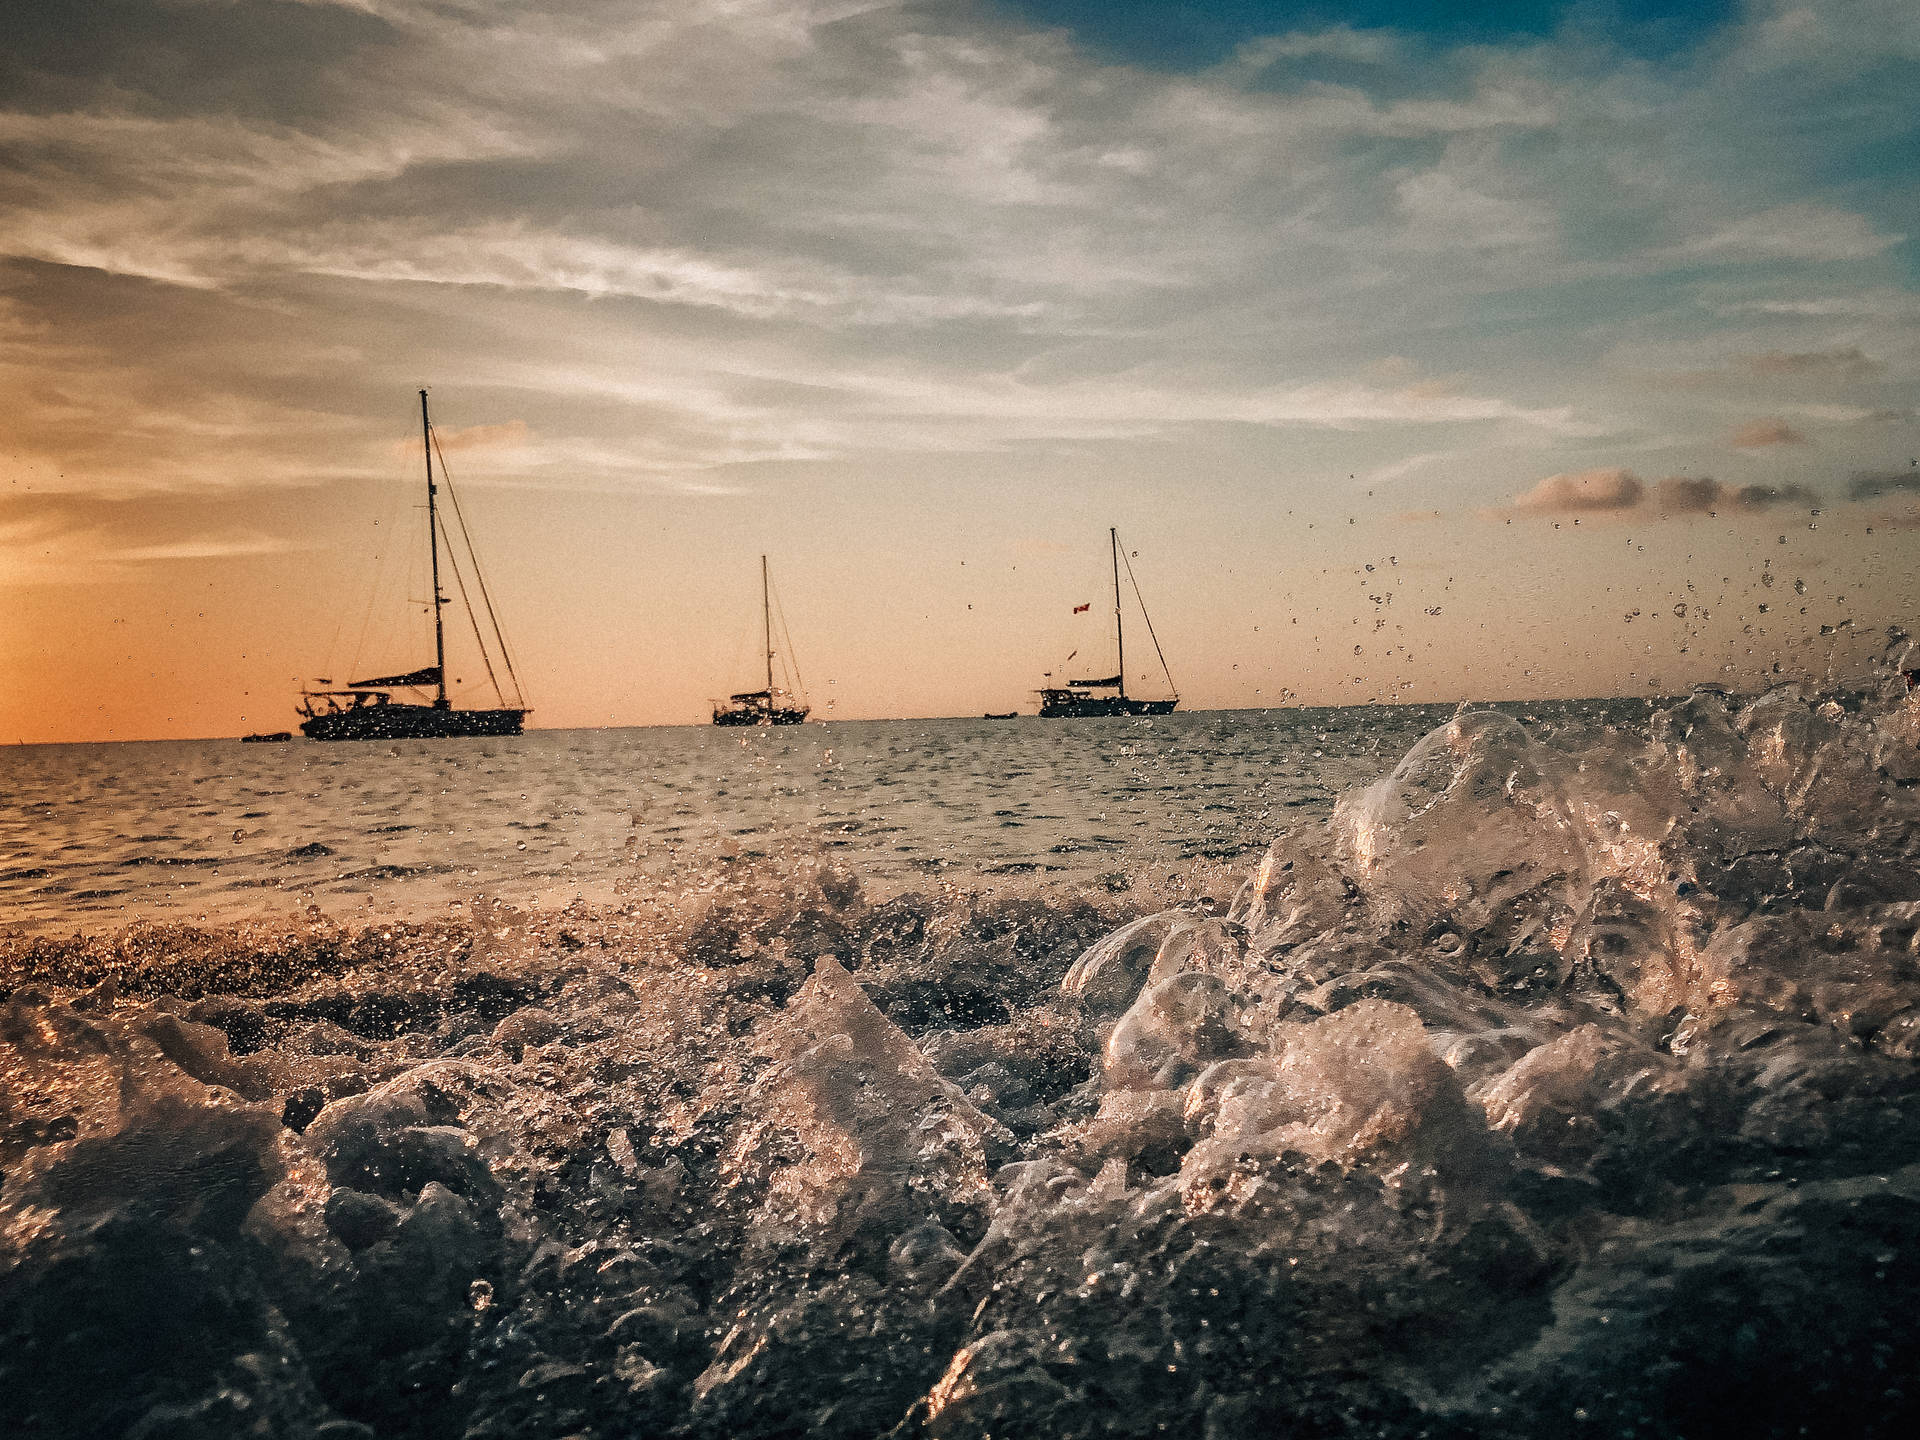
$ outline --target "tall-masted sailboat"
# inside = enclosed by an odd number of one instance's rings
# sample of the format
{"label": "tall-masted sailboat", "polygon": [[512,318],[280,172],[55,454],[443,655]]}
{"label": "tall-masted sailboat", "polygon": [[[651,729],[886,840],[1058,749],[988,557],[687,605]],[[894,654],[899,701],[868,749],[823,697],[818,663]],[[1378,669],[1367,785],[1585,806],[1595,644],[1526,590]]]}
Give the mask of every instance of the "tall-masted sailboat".
{"label": "tall-masted sailboat", "polygon": [[[763,644],[766,680],[765,689],[735,693],[724,702],[716,704],[712,714],[712,723],[717,726],[791,725],[804,722],[811,710],[803,698],[793,691],[776,687],[774,676],[774,643],[771,626],[771,604],[767,557],[762,554],[763,608]],[[797,670],[794,685],[798,689]]]}
{"label": "tall-masted sailboat", "polygon": [[[435,663],[409,672],[349,682],[345,689],[303,691],[299,708],[302,732],[315,740],[358,740],[519,735],[527,709],[470,541],[467,552],[496,645],[519,704],[508,707],[451,545],[448,555],[500,708],[454,708],[447,692],[443,608],[452,602],[442,591],[440,581],[440,521],[433,464],[434,444],[426,389],[420,392],[425,459],[435,653]],[[431,703],[395,701],[393,690],[434,690]],[[457,496],[449,487],[459,528],[465,533]]]}
{"label": "tall-masted sailboat", "polygon": [[1063,685],[1039,689],[1039,716],[1045,718],[1163,715],[1174,711],[1179,698],[1129,563],[1127,570],[1167,683],[1172,698],[1143,699],[1126,694],[1124,635],[1120,581],[1121,556],[1115,528],[1110,528],[1110,543],[1113,561],[1114,613],[1117,661],[1116,673],[1110,677],[1066,681]]}

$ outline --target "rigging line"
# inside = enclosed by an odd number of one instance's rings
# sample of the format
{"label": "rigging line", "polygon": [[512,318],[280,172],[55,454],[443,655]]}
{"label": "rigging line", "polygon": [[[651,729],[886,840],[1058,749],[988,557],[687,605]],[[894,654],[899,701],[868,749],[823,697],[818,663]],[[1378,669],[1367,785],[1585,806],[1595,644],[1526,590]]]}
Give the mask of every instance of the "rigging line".
{"label": "rigging line", "polygon": [[778,620],[783,647],[782,652],[782,666],[791,682],[791,693],[804,699],[804,683],[800,674],[783,605],[776,590],[774,596],[774,611]]}
{"label": "rigging line", "polygon": [[[349,676],[359,669],[360,659],[364,654],[374,606],[380,596],[379,578],[376,572],[375,583],[368,587],[368,600],[354,648],[346,670]],[[329,670],[333,670],[334,655],[328,655]]]}
{"label": "rigging line", "polygon": [[430,428],[430,435],[441,466],[441,477],[446,486],[476,577],[476,582],[507,672],[515,688],[517,703],[524,705],[525,697],[485,581],[483,570],[466,525],[462,508],[435,431]]}
{"label": "rigging line", "polygon": [[740,616],[736,614],[736,622],[724,646],[714,652],[715,661],[724,660],[724,667],[719,673],[726,687],[741,684],[743,678],[752,672],[747,660],[758,635],[758,626],[749,627],[739,623]]}
{"label": "rigging line", "polygon": [[783,608],[780,602],[778,592],[769,584],[769,589],[772,595],[774,612],[778,616],[781,634],[785,647],[782,653],[784,664],[793,681],[793,693],[804,700],[805,694],[804,685],[793,650],[791,638]]}
{"label": "rigging line", "polygon": [[[1075,642],[1066,657],[1056,662],[1051,673],[1058,685],[1067,685],[1071,667],[1076,658],[1080,658],[1079,653],[1080,646]],[[1090,664],[1085,667],[1092,668]]]}
{"label": "rigging line", "polygon": [[[1071,640],[1069,654],[1055,663],[1051,672],[1055,687],[1071,687],[1072,666],[1078,660],[1083,674],[1097,673],[1098,668],[1104,668],[1104,662],[1099,662],[1091,647],[1097,645],[1104,654],[1105,636],[1101,635],[1095,641]],[[1089,624],[1097,619],[1089,613]],[[1082,648],[1087,648],[1089,653],[1081,655]],[[1072,614],[1079,614],[1077,608]]]}
{"label": "rigging line", "polygon": [[483,663],[500,705],[506,707],[506,698],[500,687],[478,623],[477,614],[471,605],[463,574],[454,555],[451,538],[442,519],[440,523],[441,532],[448,542],[448,563],[453,572],[463,605],[469,619]]}
{"label": "rigging line", "polygon": [[739,683],[742,677],[752,673],[747,657],[757,652],[759,642],[758,627],[749,624],[736,628],[731,648],[725,652],[726,663],[722,674],[726,684]]}
{"label": "rigging line", "polygon": [[1177,685],[1173,681],[1146,608],[1130,561],[1123,549],[1122,558],[1148,630],[1170,688],[1178,695]]}
{"label": "rigging line", "polygon": [[[347,617],[350,612],[343,606],[337,606],[335,610],[335,623],[326,646],[321,653],[323,661],[331,676],[336,661],[339,657],[340,647]],[[370,596],[375,588],[372,584],[367,587]]]}
{"label": "rigging line", "polygon": [[[387,592],[387,581],[391,570],[394,545],[402,530],[399,520],[407,508],[402,503],[404,492],[397,487],[388,487],[386,507],[375,517],[373,566],[366,577],[367,602],[351,656],[346,658],[331,649],[326,657],[329,673],[337,673],[334,668],[345,658],[347,676],[358,672],[366,653],[373,612]],[[401,598],[403,609],[408,589],[407,575],[403,572]],[[405,552],[412,559],[409,547]]]}
{"label": "rigging line", "polygon": [[[367,588],[368,600],[351,658],[346,668],[348,676],[360,670],[362,659],[366,652],[372,619],[376,605],[383,597],[385,590],[385,564],[376,564],[372,582]],[[412,588],[407,582],[408,576],[403,574],[402,579],[401,600],[404,608],[407,593]]]}
{"label": "rigging line", "polygon": [[[469,529],[466,525],[457,490],[453,483],[442,458],[442,474],[471,563],[475,571],[476,581],[493,632],[509,677],[515,687],[517,703],[524,704],[524,694],[492,602],[477,552],[472,543]],[[437,436],[435,442],[437,453],[438,447]],[[486,648],[482,639],[482,651]]]}

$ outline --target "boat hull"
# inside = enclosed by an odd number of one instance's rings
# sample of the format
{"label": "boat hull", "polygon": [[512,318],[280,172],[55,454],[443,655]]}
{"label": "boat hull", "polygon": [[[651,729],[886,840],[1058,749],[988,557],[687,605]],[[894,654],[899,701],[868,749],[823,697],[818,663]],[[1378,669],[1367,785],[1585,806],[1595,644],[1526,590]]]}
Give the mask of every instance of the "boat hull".
{"label": "boat hull", "polygon": [[389,704],[316,715],[302,722],[301,731],[314,740],[371,740],[505,736],[522,734],[525,709],[445,709],[427,705]]}
{"label": "boat hull", "polygon": [[762,725],[795,725],[804,723],[810,711],[803,709],[777,709],[770,712],[763,710],[718,710],[714,712],[712,723],[717,726],[728,727],[746,727]]}
{"label": "boat hull", "polygon": [[1091,718],[1152,716],[1172,713],[1178,703],[1176,699],[1138,699],[1130,697],[1086,695],[1044,699],[1038,711],[1040,718]]}

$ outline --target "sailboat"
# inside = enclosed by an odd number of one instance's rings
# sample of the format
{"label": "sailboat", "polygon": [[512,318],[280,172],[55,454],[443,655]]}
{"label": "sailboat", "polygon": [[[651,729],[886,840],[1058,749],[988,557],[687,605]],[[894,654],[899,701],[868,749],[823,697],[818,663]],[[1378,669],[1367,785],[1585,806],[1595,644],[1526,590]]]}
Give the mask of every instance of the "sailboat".
{"label": "sailboat", "polygon": [[[507,705],[450,543],[448,556],[500,706],[496,708],[455,708],[448,696],[443,609],[453,601],[440,588],[440,521],[433,461],[435,445],[428,410],[428,392],[420,392],[431,566],[435,663],[408,672],[350,681],[344,689],[303,690],[298,710],[304,717],[299,729],[315,740],[365,740],[519,735],[528,710],[523,701],[515,707]],[[518,700],[519,685],[470,542],[466,550],[475,572],[475,581],[504,666]],[[395,699],[394,691],[434,691],[430,703]],[[465,534],[457,497],[449,487],[456,519]],[[443,460],[441,478],[447,479]]]}
{"label": "sailboat", "polygon": [[792,725],[805,722],[811,708],[794,692],[776,687],[774,677],[774,642],[771,625],[771,604],[767,557],[761,556],[763,600],[763,642],[766,681],[764,689],[735,693],[724,702],[716,704],[712,714],[712,723],[717,726]]}
{"label": "sailboat", "polygon": [[1150,636],[1172,694],[1171,698],[1145,699],[1129,696],[1126,689],[1124,634],[1120,583],[1121,555],[1117,540],[1117,528],[1110,528],[1110,547],[1112,551],[1116,648],[1118,659],[1116,674],[1106,677],[1065,681],[1063,685],[1041,688],[1038,692],[1041,718],[1071,718],[1162,715],[1173,712],[1179,699],[1129,563],[1127,567]]}

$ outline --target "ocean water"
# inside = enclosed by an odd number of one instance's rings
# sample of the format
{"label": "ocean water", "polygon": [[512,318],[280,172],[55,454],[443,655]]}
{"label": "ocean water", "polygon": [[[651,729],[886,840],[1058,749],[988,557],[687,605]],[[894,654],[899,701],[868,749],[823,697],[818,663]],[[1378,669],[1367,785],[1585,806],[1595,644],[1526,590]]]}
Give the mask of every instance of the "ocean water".
{"label": "ocean water", "polygon": [[1148,724],[948,721],[758,733],[600,732],[439,747],[147,746],[8,752],[7,927],[0,940],[0,1432],[55,1437],[927,1437],[1605,1437],[1910,1436],[1920,1425],[1920,701],[1895,671],[1869,689],[1605,704],[1178,716]]}
{"label": "ocean water", "polygon": [[[741,861],[812,854],[841,858],[872,884],[899,886],[936,878],[973,885],[1023,875],[1112,884],[1257,853],[1292,818],[1324,817],[1340,789],[1378,774],[1451,706],[1201,713],[1134,721],[944,720],[840,723],[744,731],[697,727],[536,732],[499,740],[257,745],[228,740],[0,749],[0,922],[28,928],[97,930],[138,920],[228,921],[295,909],[418,919],[445,913],[478,895],[515,902],[608,899],[639,876],[670,882]],[[1550,726],[1595,718],[1645,719],[1642,701],[1520,707]]]}

